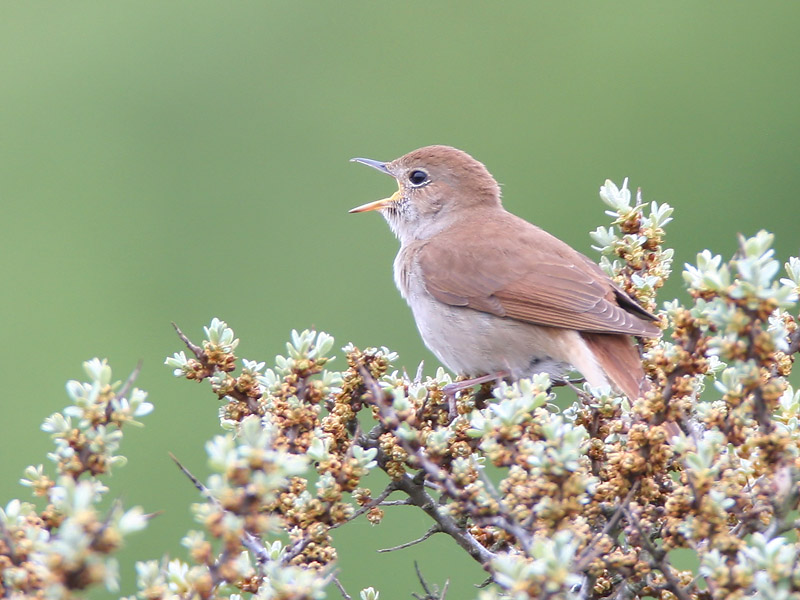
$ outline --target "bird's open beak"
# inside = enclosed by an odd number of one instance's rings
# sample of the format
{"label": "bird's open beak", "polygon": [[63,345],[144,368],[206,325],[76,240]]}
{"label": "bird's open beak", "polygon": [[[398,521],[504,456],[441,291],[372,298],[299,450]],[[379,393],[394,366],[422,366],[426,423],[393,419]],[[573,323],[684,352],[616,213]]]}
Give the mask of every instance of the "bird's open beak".
{"label": "bird's open beak", "polygon": [[[349,211],[351,213],[356,213],[379,210],[392,203],[399,201],[401,197],[401,193],[399,189],[391,197],[368,203],[354,208]],[[392,175],[387,166],[386,163],[366,158],[353,158],[350,162],[357,162],[371,167],[387,175]]]}
{"label": "bird's open beak", "polygon": [[391,197],[371,202],[354,208],[349,211],[349,213],[357,213],[382,209],[391,204],[397,202],[401,199],[401,191],[397,190]]}
{"label": "bird's open beak", "polygon": [[386,163],[370,159],[364,158],[352,158],[350,162],[355,162],[363,164],[371,167],[387,175],[391,175]]}

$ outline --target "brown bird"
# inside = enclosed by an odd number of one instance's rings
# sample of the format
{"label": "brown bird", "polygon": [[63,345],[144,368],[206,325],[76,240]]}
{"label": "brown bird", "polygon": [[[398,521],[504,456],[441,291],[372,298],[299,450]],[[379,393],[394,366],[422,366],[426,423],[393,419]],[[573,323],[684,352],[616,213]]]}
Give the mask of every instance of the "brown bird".
{"label": "brown bird", "polygon": [[484,380],[507,376],[515,379],[543,371],[558,379],[574,367],[592,387],[612,385],[631,399],[638,398],[645,380],[639,355],[631,336],[658,336],[661,332],[653,316],[618,287],[593,261],[542,229],[506,211],[501,204],[499,186],[483,164],[462,151],[446,146],[427,146],[387,163],[361,158],[352,159],[395,177],[400,188],[391,197],[354,208],[349,212],[380,211],[401,244],[394,265],[394,281],[412,311],[423,341],[442,363],[457,374],[471,376],[488,375]]}

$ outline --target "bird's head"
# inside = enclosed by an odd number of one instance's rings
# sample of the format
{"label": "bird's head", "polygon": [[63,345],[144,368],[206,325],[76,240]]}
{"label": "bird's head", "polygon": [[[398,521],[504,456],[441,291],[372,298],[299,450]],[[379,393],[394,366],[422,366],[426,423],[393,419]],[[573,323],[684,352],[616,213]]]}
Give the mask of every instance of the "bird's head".
{"label": "bird's head", "polygon": [[390,162],[383,162],[358,157],[352,160],[372,167],[395,178],[399,189],[390,197],[353,208],[350,212],[354,213],[376,210],[380,211],[397,237],[403,242],[418,239],[426,239],[452,224],[466,211],[479,207],[500,206],[500,193],[499,186],[483,164],[464,152],[448,146],[437,145],[420,148]]}

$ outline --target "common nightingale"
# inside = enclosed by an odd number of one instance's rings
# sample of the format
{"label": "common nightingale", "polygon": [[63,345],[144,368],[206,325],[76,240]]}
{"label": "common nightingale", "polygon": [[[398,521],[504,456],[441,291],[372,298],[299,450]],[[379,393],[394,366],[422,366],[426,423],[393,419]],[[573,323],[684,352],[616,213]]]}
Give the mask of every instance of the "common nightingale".
{"label": "common nightingale", "polygon": [[645,380],[640,358],[631,336],[658,336],[661,332],[653,316],[617,286],[592,260],[542,229],[506,211],[501,204],[499,185],[483,164],[459,149],[439,145],[420,148],[388,163],[364,158],[351,159],[396,178],[399,188],[391,197],[353,208],[350,213],[379,210],[400,242],[400,248],[394,262],[394,281],[410,307],[423,341],[442,363],[459,375],[521,378],[543,371],[558,379],[574,367],[592,387],[611,385],[633,400],[641,393]]}

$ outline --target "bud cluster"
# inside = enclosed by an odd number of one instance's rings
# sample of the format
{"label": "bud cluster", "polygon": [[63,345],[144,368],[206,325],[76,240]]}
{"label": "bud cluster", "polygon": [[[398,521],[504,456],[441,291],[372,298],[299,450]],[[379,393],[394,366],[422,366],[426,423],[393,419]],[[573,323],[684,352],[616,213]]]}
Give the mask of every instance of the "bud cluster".
{"label": "bud cluster", "polygon": [[125,510],[120,502],[114,502],[109,510],[102,511],[100,505],[108,489],[100,479],[127,461],[118,453],[125,425],[141,425],[136,419],[150,413],[153,408],[143,391],[132,387],[135,373],[124,383],[112,381],[112,370],[105,361],[94,359],[84,363],[87,382],[71,381],[67,384],[67,392],[73,404],[47,418],[41,427],[55,442],[55,450],[47,455],[54,467],[48,470],[43,464],[28,467],[20,484],[30,488],[38,501],[34,503],[13,500],[0,510],[0,596],[16,598],[74,598],[90,587],[101,585],[112,591],[118,590],[118,564],[114,555],[121,547],[126,536],[146,527],[147,517],[139,506]]}

